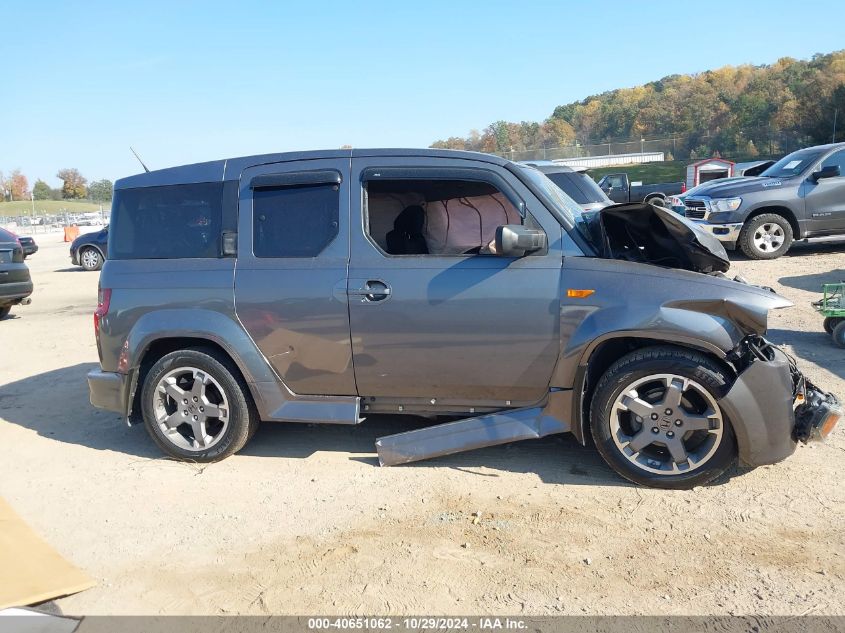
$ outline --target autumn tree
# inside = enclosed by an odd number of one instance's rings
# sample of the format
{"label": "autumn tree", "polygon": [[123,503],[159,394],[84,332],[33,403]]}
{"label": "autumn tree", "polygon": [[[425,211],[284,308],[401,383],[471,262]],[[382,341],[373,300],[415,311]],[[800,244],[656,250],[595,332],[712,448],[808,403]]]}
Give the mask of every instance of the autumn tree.
{"label": "autumn tree", "polygon": [[87,180],[81,175],[77,169],[73,168],[60,169],[56,177],[63,181],[62,196],[65,199],[78,199],[85,198],[87,194]]}
{"label": "autumn tree", "polygon": [[28,180],[25,175],[24,176],[18,168],[11,173],[9,180],[9,187],[11,194],[13,200],[24,200],[29,198],[29,187]]}

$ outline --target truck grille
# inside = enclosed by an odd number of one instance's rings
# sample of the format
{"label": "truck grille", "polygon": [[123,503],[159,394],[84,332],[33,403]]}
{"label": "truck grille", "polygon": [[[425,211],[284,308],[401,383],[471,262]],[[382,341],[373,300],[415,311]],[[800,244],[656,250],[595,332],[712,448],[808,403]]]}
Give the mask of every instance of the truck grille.
{"label": "truck grille", "polygon": [[685,200],[685,213],[686,217],[694,219],[704,219],[706,212],[706,206],[704,202],[699,200]]}

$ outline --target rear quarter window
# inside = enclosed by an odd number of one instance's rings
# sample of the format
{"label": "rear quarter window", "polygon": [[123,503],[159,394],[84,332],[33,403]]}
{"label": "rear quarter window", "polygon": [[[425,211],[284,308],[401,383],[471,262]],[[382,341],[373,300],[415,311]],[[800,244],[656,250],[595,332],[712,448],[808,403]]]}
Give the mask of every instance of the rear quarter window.
{"label": "rear quarter window", "polygon": [[213,258],[220,256],[219,245],[222,217],[222,183],[216,182],[116,190],[113,202],[111,222],[109,228],[109,259],[152,259]]}

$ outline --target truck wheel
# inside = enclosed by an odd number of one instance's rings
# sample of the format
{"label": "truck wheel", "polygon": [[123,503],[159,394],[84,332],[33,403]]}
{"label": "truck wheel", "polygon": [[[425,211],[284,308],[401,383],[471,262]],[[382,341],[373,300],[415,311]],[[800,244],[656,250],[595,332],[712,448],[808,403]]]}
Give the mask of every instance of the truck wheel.
{"label": "truck wheel", "polygon": [[667,203],[664,197],[660,196],[655,196],[645,200],[646,203],[662,207],[668,207]]}
{"label": "truck wheel", "polygon": [[823,322],[823,327],[825,332],[832,335],[834,330],[839,323],[845,320],[840,317],[826,317]]}
{"label": "truck wheel", "polygon": [[669,489],[687,489],[708,483],[726,471],[736,461],[736,442],[730,422],[717,403],[727,389],[728,379],[725,371],[704,355],[693,351],[671,347],[650,347],[632,352],[615,362],[605,373],[596,387],[590,409],[590,427],[597,449],[609,466],[624,478],[641,485]]}
{"label": "truck wheel", "polygon": [[4,306],[0,307],[0,319],[3,319],[9,315],[11,310],[12,305],[6,305],[8,306]]}
{"label": "truck wheel", "polygon": [[753,218],[744,225],[740,233],[739,240],[740,249],[750,258],[761,260],[778,258],[787,252],[793,241],[793,233],[792,228],[788,220],[782,216],[775,214],[763,214]]}
{"label": "truck wheel", "polygon": [[832,337],[837,346],[845,349],[845,320],[843,320],[837,324],[833,330]]}
{"label": "truck wheel", "polygon": [[165,453],[179,460],[199,462],[219,461],[239,451],[253,434],[258,423],[257,415],[248,398],[246,385],[229,359],[211,350],[187,349],[173,352],[162,357],[150,369],[145,378],[142,393],[142,412],[146,428],[155,442]]}

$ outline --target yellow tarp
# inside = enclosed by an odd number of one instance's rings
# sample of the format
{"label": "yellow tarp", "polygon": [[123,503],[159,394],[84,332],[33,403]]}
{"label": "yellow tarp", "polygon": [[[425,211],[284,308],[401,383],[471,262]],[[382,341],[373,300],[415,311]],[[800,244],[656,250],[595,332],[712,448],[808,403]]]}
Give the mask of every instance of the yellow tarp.
{"label": "yellow tarp", "polygon": [[30,529],[2,498],[0,498],[0,609],[34,604],[85,590],[95,585],[94,581],[59,555],[56,551]]}

